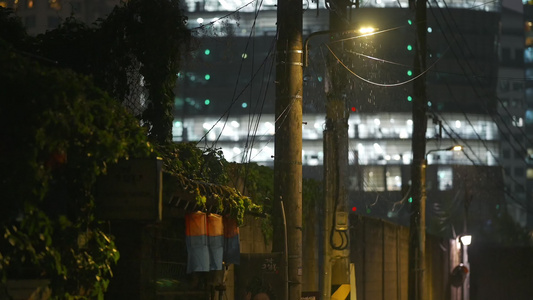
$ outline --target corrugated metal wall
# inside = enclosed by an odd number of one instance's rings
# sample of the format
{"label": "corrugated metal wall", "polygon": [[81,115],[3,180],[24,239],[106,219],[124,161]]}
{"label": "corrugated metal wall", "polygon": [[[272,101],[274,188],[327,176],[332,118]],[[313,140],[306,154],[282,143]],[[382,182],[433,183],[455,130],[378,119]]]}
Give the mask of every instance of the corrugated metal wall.
{"label": "corrugated metal wall", "polygon": [[[352,215],[350,222],[351,260],[356,267],[357,300],[387,300],[396,299],[400,300],[407,299],[408,275],[408,268],[409,228],[387,222],[383,220],[370,218],[356,215]],[[455,255],[449,252],[450,244],[448,240],[426,235],[426,260],[428,300],[441,300],[450,299],[448,279],[450,255]]]}

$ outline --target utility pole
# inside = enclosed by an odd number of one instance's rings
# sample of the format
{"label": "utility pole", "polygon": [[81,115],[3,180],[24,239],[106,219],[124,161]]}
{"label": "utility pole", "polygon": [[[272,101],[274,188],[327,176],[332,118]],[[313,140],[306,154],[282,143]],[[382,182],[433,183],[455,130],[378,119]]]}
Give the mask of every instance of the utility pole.
{"label": "utility pole", "polygon": [[417,36],[414,63],[414,73],[417,77],[414,82],[413,87],[413,92],[414,96],[412,110],[413,127],[412,146],[413,155],[411,169],[411,194],[413,201],[411,207],[410,218],[408,280],[408,300],[427,300],[426,283],[425,255],[426,227],[426,206],[425,183],[426,155],[427,105],[425,73],[426,69],[427,41],[426,42],[427,28],[426,0],[412,0],[411,5],[411,9],[414,4]]}
{"label": "utility pole", "polygon": [[[301,0],[278,0],[277,7],[277,20],[278,34],[276,50],[276,88],[275,121],[274,185],[273,217],[274,233],[273,252],[283,252],[287,249],[286,257],[288,270],[286,279],[288,283],[288,294],[281,299],[300,300],[301,296],[302,262],[302,106],[303,84],[303,57],[302,42],[303,12]],[[281,200],[285,205],[287,233],[287,245],[284,245],[284,230],[282,221]]]}
{"label": "utility pole", "polygon": [[[325,196],[324,215],[324,251],[322,293],[322,299],[329,300],[332,293],[332,286],[339,286],[343,284],[350,284],[348,216],[348,116],[345,97],[348,80],[346,72],[342,66],[333,55],[329,53],[327,62],[326,89],[326,127],[323,133],[324,163],[324,192]],[[330,38],[335,39],[336,34],[348,31],[350,25],[347,11],[352,2],[344,0],[331,0],[329,23]]]}

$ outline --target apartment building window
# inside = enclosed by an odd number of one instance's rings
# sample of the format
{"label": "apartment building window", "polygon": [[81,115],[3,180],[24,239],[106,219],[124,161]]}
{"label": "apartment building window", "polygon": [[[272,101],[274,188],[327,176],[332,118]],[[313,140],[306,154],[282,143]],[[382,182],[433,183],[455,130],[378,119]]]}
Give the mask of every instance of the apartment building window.
{"label": "apartment building window", "polygon": [[527,171],[527,179],[533,179],[533,168],[528,168]]}
{"label": "apartment building window", "polygon": [[442,191],[451,190],[453,187],[453,172],[452,167],[441,166],[443,167],[439,167],[437,172],[438,186],[439,190]]}
{"label": "apartment building window", "polygon": [[61,6],[60,1],[56,0],[49,0],[49,4],[50,8],[51,8],[55,10],[61,10]]}
{"label": "apartment building window", "polygon": [[533,111],[531,110],[526,110],[525,115],[525,122],[530,125],[531,124],[533,124]]}
{"label": "apartment building window", "polygon": [[512,116],[512,125],[515,127],[523,127],[524,125],[523,118],[515,116]]}
{"label": "apartment building window", "polygon": [[349,179],[349,190],[354,191],[358,191],[360,190],[359,185],[359,180],[358,176],[349,176],[348,181]]}
{"label": "apartment building window", "polygon": [[364,191],[370,191],[374,192],[377,191],[385,191],[385,177],[384,166],[368,166],[364,168],[363,175],[364,180],[363,182],[363,186]]}
{"label": "apartment building window", "polygon": [[[533,50],[530,48],[528,48],[524,50],[524,61],[525,63],[529,63],[533,62]],[[533,45],[533,38],[531,37],[527,37],[526,40],[526,46],[531,47],[529,46]]]}
{"label": "apartment building window", "polygon": [[387,166],[386,173],[386,185],[387,191],[397,191],[401,190],[401,186],[402,182],[401,177],[401,167],[399,166]]}

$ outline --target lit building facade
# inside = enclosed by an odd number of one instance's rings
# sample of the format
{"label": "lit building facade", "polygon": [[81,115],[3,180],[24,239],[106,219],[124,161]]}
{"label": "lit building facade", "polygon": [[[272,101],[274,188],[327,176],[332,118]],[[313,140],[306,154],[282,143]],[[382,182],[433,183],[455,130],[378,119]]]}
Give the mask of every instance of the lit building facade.
{"label": "lit building facade", "polygon": [[507,0],[502,2],[501,32],[499,46],[499,50],[498,105],[497,115],[498,119],[498,125],[501,133],[501,148],[499,164],[503,166],[505,177],[506,196],[507,210],[514,220],[522,226],[527,226],[527,209],[529,200],[533,198],[527,195],[528,184],[526,176],[527,165],[526,160],[528,149],[532,146],[526,130],[526,118],[527,110],[525,82],[526,70],[524,60],[528,54],[524,46],[524,14],[522,2],[517,0]]}
{"label": "lit building facade", "polygon": [[[465,146],[463,152],[433,151],[427,155],[428,231],[449,235],[459,234],[466,230],[490,232],[495,218],[507,207],[505,177],[501,168],[511,166],[501,159],[505,142],[502,126],[520,126],[520,116],[503,125],[500,118],[502,103],[498,80],[501,70],[501,44],[507,45],[508,31],[500,31],[504,19],[499,1],[475,5],[465,1],[430,2],[428,6],[428,63],[427,78],[428,122],[426,150],[444,149],[457,144]],[[328,79],[325,57],[333,52],[345,65],[350,88],[346,91],[346,112],[349,116],[350,207],[355,213],[366,214],[405,224],[409,213],[408,189],[410,182],[412,119],[411,105],[415,38],[414,13],[408,9],[408,1],[373,1],[351,11],[354,26],[372,26],[378,29],[376,34],[366,37],[343,36],[342,41],[331,41],[327,35],[307,39],[308,66],[304,69],[303,164],[304,176],[321,179],[324,155],[322,136],[325,125],[325,83]],[[274,118],[275,82],[273,67],[275,51],[276,17],[274,2],[242,3],[222,1],[187,1],[189,26],[200,36],[200,48],[193,60],[189,61],[180,74],[175,105],[174,141],[200,141],[199,146],[220,147],[227,160],[241,162],[251,161],[273,166],[275,122]],[[330,11],[313,3],[304,12],[304,40],[312,33],[328,29]],[[512,215],[525,224],[526,216],[519,213]]]}

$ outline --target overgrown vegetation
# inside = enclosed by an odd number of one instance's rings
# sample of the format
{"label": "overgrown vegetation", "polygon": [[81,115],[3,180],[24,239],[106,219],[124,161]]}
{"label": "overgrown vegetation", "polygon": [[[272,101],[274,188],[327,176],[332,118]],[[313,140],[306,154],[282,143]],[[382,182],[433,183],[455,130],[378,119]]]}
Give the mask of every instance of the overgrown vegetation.
{"label": "overgrown vegetation", "polygon": [[116,101],[94,86],[91,80],[70,71],[44,67],[15,53],[11,47],[0,41],[0,88],[2,95],[0,106],[0,134],[3,138],[0,154],[2,201],[0,228],[3,237],[0,241],[0,274],[4,281],[8,276],[15,277],[21,272],[35,272],[35,277],[45,277],[51,280],[55,298],[83,297],[88,298],[102,298],[112,273],[111,266],[120,258],[112,240],[102,229],[101,223],[95,220],[93,213],[94,202],[93,187],[98,176],[106,171],[107,165],[132,156],[138,157],[149,156],[151,148],[147,141],[145,132],[134,118]]}
{"label": "overgrown vegetation", "polygon": [[[90,27],[70,18],[57,29],[35,38],[28,36],[20,22],[11,11],[0,7],[0,115],[2,143],[0,147],[1,186],[3,193],[0,214],[0,229],[3,238],[0,242],[0,296],[5,287],[2,283],[8,278],[23,276],[49,279],[53,299],[102,299],[112,274],[112,266],[120,258],[114,242],[94,215],[94,186],[98,176],[105,173],[108,166],[122,159],[156,156],[149,142],[163,144],[170,142],[173,98],[172,93],[182,51],[187,49],[189,36],[177,1],[149,0],[133,0],[113,11],[109,18]],[[145,96],[145,101],[139,101],[141,94]]]}
{"label": "overgrown vegetation", "polygon": [[[37,49],[36,54],[49,60],[56,61],[59,66],[72,69],[77,72],[93,77],[96,85],[124,104],[135,115],[140,119],[147,130],[149,138],[153,143],[164,144],[171,142],[173,93],[182,55],[190,50],[191,40],[190,32],[185,26],[187,19],[183,14],[177,0],[166,1],[156,0],[132,0],[126,2],[121,6],[117,6],[105,20],[101,20],[90,26],[79,21],[72,17],[65,20],[58,28],[37,37]],[[143,96],[146,100],[140,101]]]}
{"label": "overgrown vegetation", "polygon": [[166,187],[164,187],[166,198],[177,190],[182,190],[184,194],[193,194],[198,209],[207,210],[209,206],[214,206],[214,209],[220,213],[228,214],[235,218],[239,225],[243,223],[245,211],[258,214],[262,214],[264,210],[262,198],[255,198],[257,189],[253,187],[249,190],[243,191],[233,182],[228,178],[240,175],[235,172],[234,164],[229,164],[224,158],[221,150],[212,149],[200,150],[195,143],[187,143],[171,144],[157,147],[157,151],[163,159],[164,169],[169,178],[165,181]]}

